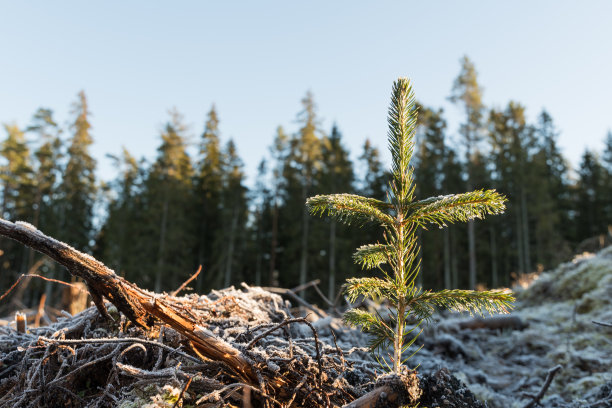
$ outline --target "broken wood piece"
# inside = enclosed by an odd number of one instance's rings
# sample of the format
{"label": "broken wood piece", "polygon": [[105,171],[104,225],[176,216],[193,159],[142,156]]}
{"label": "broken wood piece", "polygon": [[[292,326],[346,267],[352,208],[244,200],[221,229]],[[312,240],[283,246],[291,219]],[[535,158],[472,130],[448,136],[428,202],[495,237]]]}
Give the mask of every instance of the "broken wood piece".
{"label": "broken wood piece", "polygon": [[380,377],[377,382],[376,386],[373,390],[354,401],[343,406],[343,408],[366,408],[387,407],[392,408],[404,406],[411,406],[419,402],[422,392],[419,386],[419,381],[415,371],[400,375],[391,374]]}
{"label": "broken wood piece", "polygon": [[16,312],[15,315],[16,329],[18,333],[26,333],[27,329],[26,319],[26,315],[20,312]]}
{"label": "broken wood piece", "polygon": [[497,329],[504,329],[523,330],[529,325],[516,315],[498,315],[500,316],[481,317],[477,317],[457,323],[460,329],[469,329],[473,330],[483,328],[494,330]]}
{"label": "broken wood piece", "polygon": [[296,301],[297,303],[311,311],[321,318],[326,316],[317,308],[312,305],[296,294],[293,290],[284,288],[268,287],[262,287],[262,289],[272,293],[280,294],[281,295],[285,295]]}
{"label": "broken wood piece", "polygon": [[153,293],[149,292],[122,278],[98,260],[44,234],[32,226],[19,222],[13,223],[0,218],[0,235],[10,238],[50,257],[60,264],[66,267],[71,274],[84,280],[99,312],[105,317],[112,320],[102,300],[107,299],[134,324],[145,329],[149,329],[157,318],[173,328],[192,342],[201,356],[223,362],[244,381],[250,384],[258,384],[257,377],[249,360],[230,344],[218,338],[206,329],[198,325],[188,315]]}
{"label": "broken wood piece", "polygon": [[[382,404],[393,404],[397,401],[398,394],[392,391],[391,387],[385,385],[385,386],[378,387],[354,401],[346,405],[342,408],[374,408],[380,403],[382,407]],[[391,406],[396,406],[394,405],[388,405]]]}

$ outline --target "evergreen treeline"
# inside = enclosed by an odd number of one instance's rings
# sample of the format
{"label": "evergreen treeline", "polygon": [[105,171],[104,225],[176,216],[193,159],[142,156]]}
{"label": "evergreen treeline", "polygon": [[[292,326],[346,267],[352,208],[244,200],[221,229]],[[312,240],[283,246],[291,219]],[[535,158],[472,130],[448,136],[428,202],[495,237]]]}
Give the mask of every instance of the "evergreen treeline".
{"label": "evergreen treeline", "polygon": [[[220,135],[218,114],[214,106],[208,113],[194,153],[188,146],[185,124],[180,114],[172,111],[159,136],[160,144],[153,162],[135,158],[125,148],[120,156],[112,157],[119,175],[110,184],[95,180],[96,163],[89,153],[92,137],[86,96],[82,91],[74,102],[70,126],[58,126],[50,109],[38,109],[26,127],[4,124],[6,136],[0,144],[0,215],[6,219],[27,221],[48,234],[96,256],[124,277],[156,291],[175,289],[202,264],[203,272],[193,285],[200,292],[245,281],[257,285],[293,287],[313,279],[321,279],[325,294],[333,298],[346,278],[363,274],[351,261],[352,248],[378,240],[381,231],[362,229],[358,233],[330,219],[318,219],[308,216],[304,200],[312,195],[351,191],[364,196],[386,199],[387,179],[377,146],[366,140],[356,162],[351,161],[339,127],[321,128],[312,93],[304,96],[294,130],[276,129],[268,156],[261,161],[253,188],[248,190],[236,144]],[[473,64],[466,57],[448,98],[465,112],[458,135],[450,134],[442,110],[420,106],[415,163],[418,198],[455,193],[476,188],[495,188],[509,198],[506,215],[426,233],[421,238],[422,285],[432,288],[496,287],[506,285],[519,274],[550,267],[569,257],[584,240],[607,232],[612,222],[612,133],[607,134],[603,154],[586,150],[574,174],[559,150],[554,119],[544,110],[535,123],[527,123],[523,105],[513,101],[503,108],[486,108],[481,101],[482,93]],[[34,252],[5,239],[0,239],[0,288],[8,288],[21,273],[34,272],[65,280],[69,275]],[[35,279],[20,299],[26,304],[35,303],[44,291],[49,297],[59,290],[54,284]]]}

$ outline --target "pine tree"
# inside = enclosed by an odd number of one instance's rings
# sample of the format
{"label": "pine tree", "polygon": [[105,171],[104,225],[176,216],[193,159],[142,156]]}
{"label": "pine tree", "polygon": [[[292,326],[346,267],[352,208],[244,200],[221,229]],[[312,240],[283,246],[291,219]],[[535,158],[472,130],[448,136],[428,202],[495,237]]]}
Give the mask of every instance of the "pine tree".
{"label": "pine tree", "polygon": [[147,197],[147,214],[151,228],[150,236],[158,241],[150,248],[150,258],[158,261],[150,270],[155,271],[154,290],[159,292],[163,287],[169,289],[178,286],[180,280],[190,275],[194,268],[191,256],[194,239],[194,226],[191,217],[193,168],[189,157],[186,151],[186,128],[179,113],[172,111],[170,121],[165,125],[161,135],[162,143],[158,149],[158,156],[150,171],[145,184]]}
{"label": "pine tree", "polygon": [[[468,57],[464,56],[461,61],[462,68],[459,75],[454,82],[450,99],[452,103],[462,104],[465,110],[466,120],[461,126],[460,132],[464,140],[466,161],[467,189],[471,191],[472,187],[473,158],[472,155],[477,149],[477,145],[480,139],[480,132],[483,108],[482,99],[482,90],[477,80],[477,75],[474,64],[470,61]],[[468,241],[469,263],[469,283],[470,289],[474,289],[476,285],[477,274],[475,238],[474,225],[473,221],[468,221]]]}
{"label": "pine tree", "polygon": [[[503,111],[491,110],[489,119],[490,127],[489,138],[492,150],[492,158],[499,187],[510,192],[513,199],[513,204],[509,209],[509,215],[506,220],[514,219],[514,226],[508,226],[508,231],[512,232],[516,261],[515,265],[520,274],[531,272],[531,250],[530,217],[528,203],[528,196],[540,186],[533,183],[534,171],[532,156],[535,146],[534,129],[526,122],[525,109],[521,104],[511,101]],[[509,260],[508,264],[513,264]]]}
{"label": "pine tree", "polygon": [[[352,186],[354,177],[352,164],[349,158],[349,153],[344,147],[342,143],[342,135],[335,123],[330,134],[331,135],[323,137],[322,144],[321,155],[323,165],[319,177],[319,187],[324,193],[331,194],[347,190],[352,190]],[[344,268],[338,268],[339,257],[336,254],[342,253],[346,243],[342,233],[345,231],[339,231],[336,220],[330,219],[327,236],[328,246],[327,252],[328,258],[328,273],[323,275],[327,277],[328,283],[328,298],[333,300],[336,295],[336,282],[337,270],[341,270]],[[323,266],[320,270],[326,270]]]}
{"label": "pine tree", "polygon": [[283,192],[287,190],[285,183],[286,177],[285,166],[287,162],[289,146],[289,138],[283,129],[280,125],[277,129],[273,144],[270,150],[274,165],[272,169],[272,178],[271,183],[272,189],[271,193],[272,197],[271,214],[271,223],[270,256],[268,282],[270,286],[274,287],[279,286],[279,278],[277,260],[277,253],[279,250],[279,232],[278,228],[279,222],[279,213]]}
{"label": "pine tree", "polygon": [[604,169],[597,155],[589,150],[584,151],[578,172],[579,174],[579,179],[576,189],[575,209],[577,213],[576,222],[576,241],[579,242],[605,232],[606,228],[604,211],[605,205],[603,200],[604,194]]}
{"label": "pine tree", "polygon": [[60,135],[61,131],[54,120],[51,109],[40,108],[35,113],[26,131],[35,134],[38,140],[38,147],[34,154],[37,160],[36,171],[36,197],[34,202],[35,210],[33,221],[33,225],[44,231],[55,237],[59,227],[57,222],[58,214],[56,202],[58,198],[58,186],[62,172],[61,161],[63,157]]}
{"label": "pine tree", "polygon": [[[30,152],[26,142],[24,133],[16,124],[4,125],[8,137],[0,145],[0,158],[4,159],[0,166],[0,178],[2,193],[0,207],[0,216],[4,218],[32,222],[33,218],[32,204],[35,191],[35,178],[32,166]],[[27,260],[32,251],[18,245],[12,241],[2,238],[0,244],[0,285],[8,286],[10,281],[16,279],[16,274],[27,272]],[[1,282],[5,276],[9,281]]]}
{"label": "pine tree", "polygon": [[[301,198],[300,202],[304,203],[312,191],[315,177],[315,172],[321,168],[321,144],[318,135],[318,126],[316,116],[314,98],[311,92],[307,92],[306,96],[302,100],[303,109],[298,115],[298,121],[302,125],[295,140],[294,161],[299,172],[298,178],[301,189]],[[308,211],[302,211],[301,235],[300,261],[299,272],[299,285],[306,284],[308,273],[309,233],[310,224],[308,216]]]}
{"label": "pine tree", "polygon": [[[493,291],[480,292],[448,289],[438,292],[433,292],[416,287],[415,282],[420,269],[417,259],[419,250],[416,235],[418,229],[431,225],[443,227],[448,223],[481,218],[488,214],[497,214],[503,211],[505,198],[492,190],[436,197],[415,201],[414,170],[410,163],[414,153],[417,112],[410,82],[402,77],[394,83],[388,121],[389,125],[388,140],[392,155],[392,179],[390,183],[389,202],[348,194],[338,194],[310,197],[306,203],[312,214],[326,214],[346,223],[361,225],[370,222],[380,223],[385,229],[384,242],[360,247],[354,255],[355,262],[369,269],[379,268],[383,277],[349,278],[347,292],[352,302],[360,295],[388,300],[394,323],[388,323],[377,314],[358,309],[351,309],[345,315],[345,320],[350,324],[359,325],[374,336],[371,345],[373,349],[382,349],[389,344],[393,345],[392,371],[399,374],[405,361],[403,355],[419,335],[414,333],[421,321],[431,318],[436,306],[461,311],[505,311],[513,299],[510,294]],[[415,326],[410,327],[407,323],[411,317],[419,321]]]}
{"label": "pine tree", "polygon": [[237,260],[241,258],[238,254],[236,248],[241,248],[243,245],[246,226],[248,205],[246,196],[247,190],[244,184],[243,164],[237,153],[237,149],[233,140],[229,140],[226,146],[224,154],[225,159],[223,177],[223,187],[221,201],[223,226],[225,226],[223,235],[224,251],[224,287],[229,286],[232,281],[233,273],[237,263]]}
{"label": "pine tree", "polygon": [[15,124],[3,125],[7,133],[7,138],[0,146],[0,156],[5,159],[5,164],[0,167],[0,179],[2,182],[2,205],[0,208],[0,214],[6,218],[32,222],[32,205],[34,192],[35,180],[31,159],[30,151],[27,145],[24,132]]}
{"label": "pine tree", "polygon": [[[435,196],[443,194],[444,174],[444,166],[446,157],[445,133],[446,123],[442,115],[442,110],[435,110],[418,106],[418,119],[416,133],[416,144],[415,165],[419,170],[416,176],[417,195],[422,196]],[[422,264],[423,269],[427,271],[427,277],[434,283],[444,282],[444,288],[451,288],[450,262],[445,262],[445,258],[435,255],[440,253],[449,254],[449,249],[444,247],[450,243],[445,239],[448,229],[432,231],[427,234],[419,236],[422,250],[422,256],[424,260]]]}
{"label": "pine tree", "polygon": [[89,149],[93,142],[90,132],[90,127],[88,105],[85,94],[82,90],[78,95],[78,100],[73,106],[73,112],[75,119],[71,126],[73,133],[68,149],[68,161],[64,170],[61,187],[60,218],[61,226],[59,238],[75,247],[86,251],[91,249],[91,241],[93,237],[93,210],[96,199],[97,189],[95,174],[96,160],[89,154]]}
{"label": "pine tree", "polygon": [[552,117],[546,111],[542,111],[538,117],[536,128],[537,147],[533,159],[534,170],[531,184],[531,197],[529,201],[529,212],[534,215],[535,223],[535,249],[536,261],[544,268],[552,267],[571,256],[571,251],[567,242],[571,237],[571,233],[568,228],[570,224],[569,214],[570,210],[570,196],[568,170],[568,166],[557,145],[558,132],[555,128]]}
{"label": "pine tree", "polygon": [[135,157],[131,155],[127,149],[123,148],[121,156],[110,156],[113,161],[114,166],[119,172],[116,179],[110,183],[111,195],[107,210],[108,214],[97,240],[97,255],[108,265],[119,274],[126,277],[132,281],[142,281],[142,276],[139,276],[142,264],[139,267],[140,258],[136,255],[142,252],[140,245],[141,241],[147,240],[147,235],[143,229],[143,225],[152,221],[143,219],[142,194],[144,179],[144,172]]}
{"label": "pine tree", "polygon": [[221,263],[222,243],[223,239],[218,232],[222,230],[220,205],[223,186],[223,167],[224,159],[220,141],[219,120],[214,104],[208,113],[204,129],[200,139],[198,160],[196,166],[196,172],[194,185],[195,192],[197,236],[196,263],[203,266],[205,279],[197,279],[196,284],[197,291],[201,293],[205,281],[214,282],[218,276],[223,276],[220,272],[222,267]]}

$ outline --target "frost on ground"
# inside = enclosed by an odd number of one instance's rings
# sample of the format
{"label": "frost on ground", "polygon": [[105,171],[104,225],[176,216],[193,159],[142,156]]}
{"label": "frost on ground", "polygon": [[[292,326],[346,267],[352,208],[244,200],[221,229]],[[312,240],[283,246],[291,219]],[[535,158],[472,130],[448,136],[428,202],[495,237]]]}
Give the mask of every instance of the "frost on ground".
{"label": "frost on ground", "polygon": [[[423,395],[420,407],[483,407],[501,407],[523,407],[531,400],[525,395],[538,393],[549,369],[557,365],[562,366],[540,403],[546,407],[612,407],[612,329],[591,322],[612,322],[612,247],[596,255],[582,256],[542,275],[525,289],[520,289],[512,323],[503,329],[466,329],[467,316],[443,315],[427,327],[419,340],[424,346],[407,364],[418,367]],[[146,333],[131,324],[112,307],[110,311],[115,323],[104,321],[94,307],[74,316],[67,315],[48,327],[33,328],[26,333],[18,333],[11,327],[0,327],[0,407],[53,406],[118,406],[122,407],[225,406],[245,406],[250,398],[257,407],[257,395],[229,376],[220,363],[195,357],[184,339],[173,329],[165,327]],[[288,301],[265,290],[244,285],[241,289],[230,288],[207,295],[190,295],[174,298],[194,316],[201,320],[214,334],[249,354],[270,378],[282,379],[289,371],[305,374],[303,383],[285,395],[286,401],[271,406],[319,407],[328,405],[325,401],[315,401],[307,388],[319,386],[339,401],[349,401],[371,390],[375,376],[383,371],[366,350],[368,335],[346,327],[338,316],[310,317],[320,342],[314,340],[312,328],[302,323],[292,323],[266,335],[267,330],[293,317]]]}
{"label": "frost on ground", "polygon": [[586,254],[541,275],[525,289],[516,289],[517,300],[513,314],[523,322],[522,327],[494,330],[483,328],[472,330],[460,328],[466,317],[450,316],[442,317],[438,323],[430,325],[422,335],[423,348],[410,362],[420,364],[419,371],[427,372],[441,366],[446,368],[465,383],[476,396],[493,408],[522,407],[530,400],[524,395],[538,393],[549,369],[557,365],[562,366],[540,404],[546,407],[612,407],[612,328],[594,324],[593,321],[612,323],[612,246],[594,255]]}

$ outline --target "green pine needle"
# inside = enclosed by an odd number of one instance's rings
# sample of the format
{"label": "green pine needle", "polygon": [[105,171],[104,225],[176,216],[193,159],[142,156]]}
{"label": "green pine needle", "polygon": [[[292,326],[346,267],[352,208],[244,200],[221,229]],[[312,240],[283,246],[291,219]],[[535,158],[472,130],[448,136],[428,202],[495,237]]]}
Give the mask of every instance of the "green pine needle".
{"label": "green pine needle", "polygon": [[353,255],[354,262],[359,265],[364,269],[373,269],[387,262],[392,249],[390,246],[381,244],[370,244],[359,247]]}
{"label": "green pine needle", "polygon": [[373,222],[377,222],[383,225],[393,225],[394,219],[382,211],[388,209],[390,205],[375,199],[367,198],[352,194],[333,194],[331,195],[318,195],[307,199],[306,204],[311,214],[316,215],[328,215],[347,224],[353,224],[362,225]]}
{"label": "green pine needle", "polygon": [[[481,313],[507,313],[514,299],[511,293],[500,291],[477,291],[450,289],[434,292],[415,287],[415,281],[420,271],[419,247],[416,232],[418,227],[424,228],[431,224],[443,227],[451,223],[468,221],[504,211],[506,198],[493,190],[481,190],[460,194],[428,198],[420,201],[413,201],[416,188],[414,181],[414,169],[410,163],[414,152],[417,121],[417,107],[409,79],[401,78],[394,82],[388,120],[388,142],[392,157],[392,177],[390,185],[389,203],[352,194],[319,195],[308,199],[306,203],[311,215],[328,215],[348,224],[362,225],[375,222],[385,228],[384,243],[360,246],[353,256],[355,262],[365,269],[379,268],[383,277],[348,278],[346,291],[350,301],[354,302],[361,296],[377,300],[382,299],[388,302],[388,317],[383,318],[379,313],[356,309],[349,310],[344,316],[346,323],[360,327],[372,336],[370,346],[373,351],[379,351],[381,364],[398,373],[406,360],[405,354],[413,355],[408,351],[423,330],[417,330],[422,321],[429,320],[437,309],[443,308],[458,312]],[[393,355],[383,353],[388,346],[393,346]],[[415,319],[417,324],[408,324]]]}
{"label": "green pine needle", "polygon": [[351,278],[347,279],[347,286],[346,290],[348,297],[351,302],[355,302],[359,296],[363,295],[373,299],[378,298],[388,298],[393,289],[393,284],[388,280],[375,277],[364,277],[362,278]]}
{"label": "green pine needle", "polygon": [[430,223],[436,224],[441,227],[445,227],[447,223],[463,222],[478,218],[484,218],[485,215],[490,215],[503,213],[507,199],[502,195],[498,194],[495,190],[477,190],[467,193],[450,195],[432,198],[418,202],[413,205],[416,209],[409,215],[408,222],[413,222],[422,225]]}

